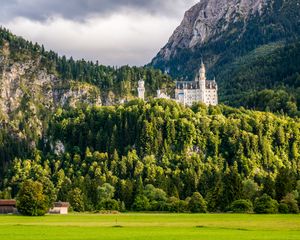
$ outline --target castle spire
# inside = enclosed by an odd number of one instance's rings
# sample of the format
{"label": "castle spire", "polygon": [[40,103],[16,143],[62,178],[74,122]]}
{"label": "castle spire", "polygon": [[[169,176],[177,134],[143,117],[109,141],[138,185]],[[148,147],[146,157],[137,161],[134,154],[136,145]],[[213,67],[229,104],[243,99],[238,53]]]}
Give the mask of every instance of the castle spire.
{"label": "castle spire", "polygon": [[199,76],[200,80],[205,81],[206,79],[206,69],[202,58],[201,60],[201,66],[199,70]]}

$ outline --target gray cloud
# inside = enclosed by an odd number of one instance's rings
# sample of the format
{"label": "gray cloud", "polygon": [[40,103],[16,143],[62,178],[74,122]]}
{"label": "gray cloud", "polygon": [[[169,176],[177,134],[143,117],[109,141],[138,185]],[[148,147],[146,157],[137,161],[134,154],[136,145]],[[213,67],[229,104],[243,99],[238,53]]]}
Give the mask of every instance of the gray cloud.
{"label": "gray cloud", "polygon": [[98,60],[103,64],[112,65],[122,65],[126,64],[135,65],[142,65],[148,63],[164,45],[181,20],[185,11],[199,0],[0,0],[0,25],[8,28],[15,34],[24,37],[25,39],[45,45],[46,49],[50,49],[55,51],[62,55],[72,56],[77,59]]}
{"label": "gray cloud", "polygon": [[108,15],[117,11],[136,10],[147,12],[147,14],[162,14],[166,16],[175,16],[182,12],[181,8],[185,6],[187,2],[195,2],[192,0],[1,0],[0,19],[2,22],[9,21],[16,17],[22,17],[38,21],[46,20],[54,16],[59,16],[66,19],[75,20],[84,20],[89,17],[94,16]]}

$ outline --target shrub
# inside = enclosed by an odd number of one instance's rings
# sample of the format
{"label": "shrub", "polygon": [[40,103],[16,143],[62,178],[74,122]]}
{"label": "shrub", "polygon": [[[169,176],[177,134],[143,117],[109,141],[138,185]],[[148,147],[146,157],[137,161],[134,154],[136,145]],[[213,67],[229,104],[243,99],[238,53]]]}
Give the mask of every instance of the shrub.
{"label": "shrub", "polygon": [[299,209],[297,200],[295,198],[294,194],[290,193],[288,194],[282,199],[281,204],[285,204],[288,208],[288,213],[297,213],[295,214],[299,213]]}
{"label": "shrub", "polygon": [[266,194],[264,194],[264,195],[256,199],[254,203],[254,211],[255,213],[264,214],[262,213],[269,214],[273,214],[278,212],[278,202]]}
{"label": "shrub", "polygon": [[199,192],[194,192],[189,202],[189,210],[193,213],[206,213],[207,211],[207,204],[203,197],[202,196]]}
{"label": "shrub", "polygon": [[188,203],[187,201],[181,200],[175,197],[170,197],[167,204],[168,210],[170,212],[174,212],[181,213],[189,211],[188,208]]}
{"label": "shrub", "polygon": [[132,209],[136,211],[146,211],[150,209],[150,204],[149,200],[146,196],[142,195],[138,195],[135,199],[134,203],[133,204]]}
{"label": "shrub", "polygon": [[118,211],[120,207],[118,201],[114,199],[106,199],[101,201],[98,207],[99,210],[116,210]]}
{"label": "shrub", "polygon": [[279,212],[280,213],[285,214],[289,213],[289,209],[288,205],[284,203],[280,203],[279,206],[278,210]]}
{"label": "shrub", "polygon": [[48,200],[46,196],[43,192],[43,187],[41,183],[39,182],[35,182],[31,180],[28,180],[24,181],[18,193],[17,200],[17,207],[19,212],[24,215],[29,216],[42,216],[46,214],[49,210],[50,206]]}
{"label": "shrub", "polygon": [[162,189],[156,188],[153,185],[149,184],[145,187],[144,194],[150,201],[166,201],[167,199],[167,195]]}
{"label": "shrub", "polygon": [[153,211],[168,211],[168,204],[164,201],[157,201],[153,200],[155,201],[150,201],[150,210]]}
{"label": "shrub", "polygon": [[239,199],[241,200],[237,200],[232,203],[229,210],[236,213],[248,213],[253,212],[253,205],[250,200],[249,200]]}

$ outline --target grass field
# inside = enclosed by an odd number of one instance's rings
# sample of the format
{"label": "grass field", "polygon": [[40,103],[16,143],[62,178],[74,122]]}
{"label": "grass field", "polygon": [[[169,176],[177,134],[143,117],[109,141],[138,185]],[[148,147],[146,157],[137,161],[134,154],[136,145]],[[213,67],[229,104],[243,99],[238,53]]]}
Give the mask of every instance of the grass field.
{"label": "grass field", "polygon": [[255,240],[259,239],[286,240],[300,240],[300,215],[256,215],[222,214],[190,215],[192,214],[131,214],[109,215],[70,214],[66,216],[27,217],[17,216],[0,216],[0,240],[30,240],[34,239],[43,240],[111,240],[119,239],[126,240],[134,240],[138,239],[145,240],[172,240],[176,239],[185,240]]}

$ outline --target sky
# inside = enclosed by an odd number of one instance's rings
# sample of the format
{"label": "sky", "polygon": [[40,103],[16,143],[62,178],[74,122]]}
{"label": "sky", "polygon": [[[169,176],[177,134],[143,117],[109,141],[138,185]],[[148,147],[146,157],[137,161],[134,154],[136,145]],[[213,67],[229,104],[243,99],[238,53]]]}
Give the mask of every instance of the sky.
{"label": "sky", "polygon": [[200,0],[1,0],[0,15],[0,25],[4,26],[14,33],[27,39],[44,45],[47,50],[53,50],[57,52],[61,55],[72,56],[76,59],[97,60],[102,64],[114,66],[129,65],[141,66],[150,62],[151,60],[166,43],[173,32],[183,19],[184,12]]}

